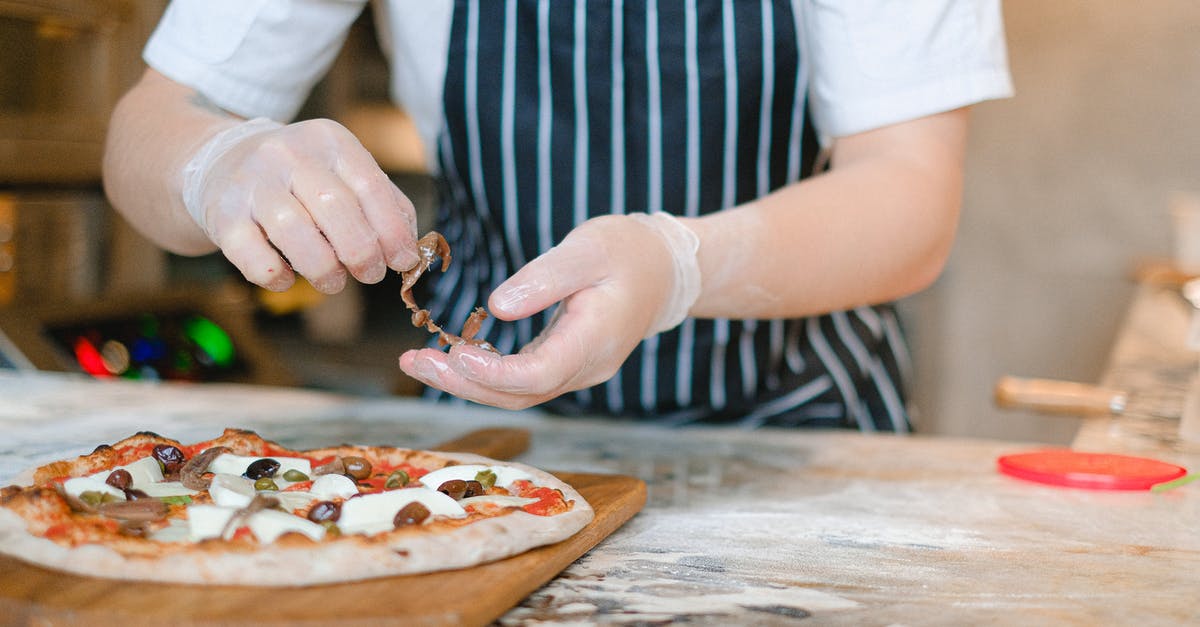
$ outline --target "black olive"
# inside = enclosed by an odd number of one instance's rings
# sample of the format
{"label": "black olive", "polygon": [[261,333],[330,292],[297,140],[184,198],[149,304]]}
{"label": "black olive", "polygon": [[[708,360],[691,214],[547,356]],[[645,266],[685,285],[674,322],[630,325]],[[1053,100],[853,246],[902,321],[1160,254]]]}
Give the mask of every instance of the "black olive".
{"label": "black olive", "polygon": [[160,444],[153,447],[153,457],[161,463],[164,473],[169,474],[178,472],[186,460],[184,453],[177,446]]}
{"label": "black olive", "polygon": [[464,480],[453,479],[445,482],[440,485],[437,490],[457,501],[463,497],[467,489],[467,484]]}
{"label": "black olive", "polygon": [[255,480],[273,477],[280,467],[280,463],[276,460],[268,458],[264,458],[255,461],[249,464],[243,476],[250,479]]}
{"label": "black olive", "polygon": [[327,521],[334,522],[340,517],[340,504],[329,501],[321,501],[314,504],[307,514],[307,518],[311,521],[319,523]]}
{"label": "black olive", "polygon": [[428,508],[422,504],[414,501],[406,505],[398,511],[393,520],[394,526],[397,527],[419,524],[430,516],[430,512]]}
{"label": "black olive", "polygon": [[106,484],[121,490],[129,488],[132,483],[132,476],[126,469],[116,469],[108,476],[105,482]]}
{"label": "black olive", "polygon": [[127,488],[123,490],[127,500],[131,501],[152,498],[144,491],[139,489]]}
{"label": "black olive", "polygon": [[361,457],[355,456],[349,456],[341,458],[345,468],[345,474],[349,476],[357,481],[366,479],[371,476],[372,468],[372,464],[367,460]]}
{"label": "black olive", "polygon": [[463,498],[467,498],[484,495],[486,492],[482,485],[479,481],[471,480],[466,481],[466,488],[463,495]]}

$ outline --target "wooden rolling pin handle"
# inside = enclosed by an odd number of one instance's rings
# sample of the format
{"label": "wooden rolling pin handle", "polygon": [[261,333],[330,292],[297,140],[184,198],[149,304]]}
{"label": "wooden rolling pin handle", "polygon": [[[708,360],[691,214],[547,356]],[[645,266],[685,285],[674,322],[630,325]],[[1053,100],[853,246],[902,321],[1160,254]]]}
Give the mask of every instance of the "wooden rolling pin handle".
{"label": "wooden rolling pin handle", "polygon": [[527,429],[513,428],[486,428],[472,431],[458,438],[438,445],[434,450],[449,452],[468,452],[500,460],[506,460],[514,458],[527,450],[530,440],[530,433]]}
{"label": "wooden rolling pin handle", "polygon": [[1068,415],[1109,415],[1121,413],[1127,399],[1123,391],[1075,382],[1044,379],[1032,379],[1006,376],[1000,378],[995,385],[994,400],[997,407],[1013,409],[1025,409],[1046,413]]}

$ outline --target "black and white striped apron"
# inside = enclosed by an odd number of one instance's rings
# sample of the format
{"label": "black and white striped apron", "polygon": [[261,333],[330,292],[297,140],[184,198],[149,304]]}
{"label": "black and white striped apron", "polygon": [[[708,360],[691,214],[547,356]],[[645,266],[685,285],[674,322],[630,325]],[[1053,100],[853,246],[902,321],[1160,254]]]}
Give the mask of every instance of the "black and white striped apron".
{"label": "black and white striped apron", "polygon": [[[445,124],[438,146],[445,187],[437,225],[450,242],[456,262],[438,278],[431,307],[436,319],[460,329],[470,311],[518,268],[560,241],[573,227],[596,215],[645,211],[697,216],[742,204],[810,174],[818,148],[806,111],[803,23],[790,0],[553,0],[457,0],[452,21],[444,99]],[[672,423],[733,422],[745,425],[848,427],[869,430],[908,430],[905,394],[907,355],[894,308],[880,305],[798,320],[689,319],[676,329],[645,340],[610,382],[553,400],[547,407],[558,412],[614,415]],[[512,324],[489,319],[480,332],[501,351],[511,353],[532,339],[548,319],[548,314]]]}

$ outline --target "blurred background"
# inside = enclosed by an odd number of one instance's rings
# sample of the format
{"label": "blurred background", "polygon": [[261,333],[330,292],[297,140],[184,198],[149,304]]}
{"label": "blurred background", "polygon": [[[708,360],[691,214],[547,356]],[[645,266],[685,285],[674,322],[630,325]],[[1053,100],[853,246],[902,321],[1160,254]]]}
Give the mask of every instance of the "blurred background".
{"label": "blurred background", "polygon": [[[1200,102],[1200,5],[1189,0],[1131,3],[1114,0],[1006,0],[1004,7],[1016,98],[979,105],[974,112],[961,231],[948,268],[932,288],[901,303],[916,362],[917,427],[924,432],[1066,444],[1078,421],[993,408],[992,385],[1004,374],[1097,382],[1134,289],[1133,272],[1140,262],[1172,256],[1171,206],[1200,195],[1200,126],[1191,117],[1193,103]],[[0,0],[0,367],[79,370],[139,378],[168,378],[301,385],[358,394],[413,394],[416,388],[395,368],[398,353],[425,340],[411,325],[399,297],[399,276],[326,298],[303,286],[278,296],[249,288],[220,257],[182,258],[160,252],[127,227],[106,204],[100,185],[99,164],[107,118],[115,100],[141,73],[140,49],[166,3],[161,0]],[[365,11],[331,73],[316,89],[301,116],[337,118],[355,132],[418,207],[422,229],[430,228],[437,190],[426,174],[423,154],[407,117],[387,102],[387,66],[376,48],[369,11]]]}

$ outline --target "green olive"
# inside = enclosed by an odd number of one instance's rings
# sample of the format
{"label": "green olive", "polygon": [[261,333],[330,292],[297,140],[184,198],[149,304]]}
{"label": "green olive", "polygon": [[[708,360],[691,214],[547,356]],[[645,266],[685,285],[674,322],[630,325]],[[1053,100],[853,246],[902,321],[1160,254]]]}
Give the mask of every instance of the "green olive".
{"label": "green olive", "polygon": [[115,502],[119,500],[124,500],[113,494],[108,492],[102,492],[101,495],[101,503],[108,503]]}
{"label": "green olive", "polygon": [[290,482],[300,482],[309,480],[309,476],[302,472],[295,468],[289,469],[283,473],[283,479]]}
{"label": "green olive", "polygon": [[409,476],[404,470],[394,470],[388,477],[385,483],[385,489],[395,489],[404,487],[409,481]]}
{"label": "green olive", "polygon": [[97,491],[84,491],[78,495],[79,500],[93,507],[100,505],[103,502],[102,499],[105,493]]}
{"label": "green olive", "polygon": [[255,491],[278,491],[279,489],[276,483],[269,477],[263,477],[255,481],[254,485]]}
{"label": "green olive", "polygon": [[341,534],[340,530],[335,522],[331,520],[326,520],[319,523],[325,530],[327,535],[334,536],[340,536]]}
{"label": "green olive", "polygon": [[485,491],[491,489],[494,485],[497,479],[496,473],[490,469],[485,469],[477,473],[474,480],[479,482]]}

